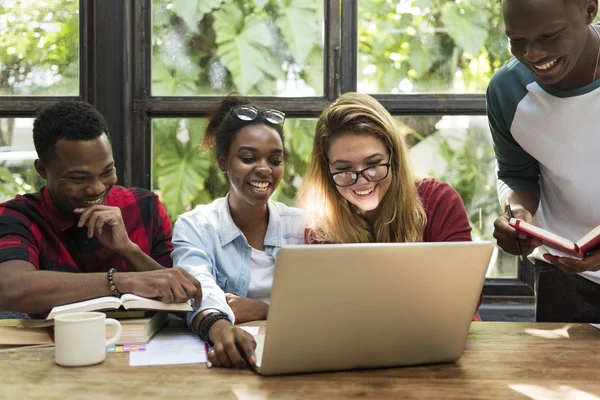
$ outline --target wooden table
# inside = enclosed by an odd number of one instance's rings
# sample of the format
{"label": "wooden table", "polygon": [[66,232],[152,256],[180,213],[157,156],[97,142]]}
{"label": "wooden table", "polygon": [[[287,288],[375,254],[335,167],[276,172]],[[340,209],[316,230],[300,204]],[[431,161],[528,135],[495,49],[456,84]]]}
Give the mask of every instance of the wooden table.
{"label": "wooden table", "polygon": [[108,354],[104,364],[81,368],[63,368],[55,365],[53,349],[24,350],[0,353],[0,398],[11,399],[41,398],[46,399],[159,399],[174,398],[255,400],[268,399],[337,399],[360,398],[387,399],[493,399],[516,398],[550,399],[579,398],[588,400],[600,399],[600,331],[586,324],[475,322],[472,326],[464,353],[456,363],[427,366],[276,377],[261,377],[248,370],[207,369],[205,364],[149,367],[128,367],[128,354]]}

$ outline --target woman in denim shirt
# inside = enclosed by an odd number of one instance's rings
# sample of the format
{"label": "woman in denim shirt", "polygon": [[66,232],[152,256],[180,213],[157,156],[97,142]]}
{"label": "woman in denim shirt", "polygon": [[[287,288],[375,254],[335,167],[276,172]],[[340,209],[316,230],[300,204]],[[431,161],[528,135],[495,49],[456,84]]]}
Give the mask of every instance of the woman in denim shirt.
{"label": "woman in denim shirt", "polygon": [[269,199],[278,186],[283,175],[284,146],[282,127],[285,115],[278,110],[266,110],[250,104],[249,100],[239,97],[229,97],[222,101],[210,119],[204,135],[203,148],[214,149],[219,168],[226,174],[229,184],[229,192],[226,197],[201,206],[180,216],[175,225],[173,235],[174,250],[172,254],[174,264],[185,269],[202,284],[202,302],[188,318],[189,325],[197,331],[202,339],[213,344],[213,350],[209,355],[209,360],[213,365],[229,367],[246,365],[245,360],[255,363],[253,336],[231,324],[253,320],[266,319],[277,251],[283,245],[304,243],[305,220],[299,210]]}

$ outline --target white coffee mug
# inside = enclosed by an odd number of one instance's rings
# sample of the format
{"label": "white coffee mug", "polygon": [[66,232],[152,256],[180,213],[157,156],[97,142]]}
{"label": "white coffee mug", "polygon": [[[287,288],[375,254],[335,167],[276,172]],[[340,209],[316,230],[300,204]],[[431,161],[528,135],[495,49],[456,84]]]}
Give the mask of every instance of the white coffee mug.
{"label": "white coffee mug", "polygon": [[[107,347],[116,343],[120,338],[122,329],[121,325],[116,319],[107,319],[105,314],[98,312],[78,312],[55,317],[55,360],[58,365],[65,366],[83,366],[101,363],[105,360]],[[113,325],[116,329],[115,335],[106,341],[106,325]]]}

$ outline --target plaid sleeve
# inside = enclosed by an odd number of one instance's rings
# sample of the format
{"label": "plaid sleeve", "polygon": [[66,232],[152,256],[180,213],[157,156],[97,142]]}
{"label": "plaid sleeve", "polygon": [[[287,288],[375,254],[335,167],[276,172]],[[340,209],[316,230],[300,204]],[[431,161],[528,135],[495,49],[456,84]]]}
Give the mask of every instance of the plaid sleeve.
{"label": "plaid sleeve", "polygon": [[41,232],[33,222],[25,215],[15,210],[0,205],[0,263],[12,260],[22,260],[30,262],[39,270],[39,247]]}
{"label": "plaid sleeve", "polygon": [[153,194],[154,204],[155,209],[154,216],[152,236],[152,242],[151,257],[164,267],[172,267],[173,263],[171,257],[171,253],[173,249],[172,240],[172,226],[171,221],[162,203],[156,194]]}

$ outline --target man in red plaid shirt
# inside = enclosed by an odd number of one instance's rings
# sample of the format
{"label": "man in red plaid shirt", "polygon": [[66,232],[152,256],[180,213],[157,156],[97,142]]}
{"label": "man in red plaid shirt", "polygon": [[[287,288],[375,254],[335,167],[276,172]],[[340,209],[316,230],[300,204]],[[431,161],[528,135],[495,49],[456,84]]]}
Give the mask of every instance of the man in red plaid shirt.
{"label": "man in red plaid shirt", "polygon": [[[0,205],[0,309],[31,314],[45,314],[55,306],[93,298],[129,292],[145,297],[157,298],[166,303],[184,302],[193,297],[198,305],[202,297],[200,284],[196,279],[181,268],[172,268],[171,221],[155,193],[139,188],[126,188],[115,185],[117,180],[108,127],[103,117],[89,104],[79,101],[63,101],[48,107],[36,117],[33,130],[34,142],[39,159],[34,162],[39,175],[46,180],[46,186],[37,193],[17,197]],[[109,283],[108,274],[112,276],[113,289]]]}

